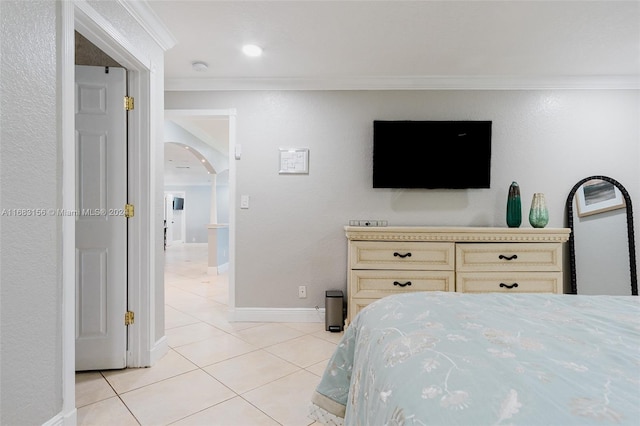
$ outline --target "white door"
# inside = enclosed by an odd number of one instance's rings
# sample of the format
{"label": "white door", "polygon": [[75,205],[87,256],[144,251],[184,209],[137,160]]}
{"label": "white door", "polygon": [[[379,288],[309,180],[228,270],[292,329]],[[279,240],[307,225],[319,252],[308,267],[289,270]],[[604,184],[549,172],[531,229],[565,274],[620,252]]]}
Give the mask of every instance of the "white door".
{"label": "white door", "polygon": [[172,226],[173,224],[173,243],[184,243],[185,239],[183,230],[184,228],[183,224],[184,222],[184,215],[183,210],[174,210],[173,213]]}
{"label": "white door", "polygon": [[167,231],[166,238],[167,246],[171,245],[173,241],[174,218],[173,215],[173,195],[165,193],[165,216]]}
{"label": "white door", "polygon": [[174,202],[175,198],[181,198],[184,200],[185,196],[185,192],[165,192],[165,215],[167,223],[167,247],[175,243],[186,243],[185,232],[186,223],[185,219],[184,210],[180,209],[174,209]]}
{"label": "white door", "polygon": [[171,218],[170,205],[172,201],[172,197],[165,193],[164,198],[164,242],[165,248],[170,245],[171,239],[171,234],[170,236],[171,229],[169,225]]}
{"label": "white door", "polygon": [[75,66],[76,140],[76,254],[76,371],[126,368],[127,331],[124,320],[127,306],[127,222],[123,212],[127,199],[127,177],[126,112],[124,108],[124,98],[126,94],[126,72],[123,68],[106,67]]}

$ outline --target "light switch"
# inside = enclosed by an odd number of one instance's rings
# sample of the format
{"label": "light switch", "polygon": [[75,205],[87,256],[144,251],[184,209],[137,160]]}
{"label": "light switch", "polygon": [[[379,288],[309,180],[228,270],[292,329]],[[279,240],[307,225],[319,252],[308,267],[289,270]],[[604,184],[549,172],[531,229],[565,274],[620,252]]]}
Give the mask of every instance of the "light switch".
{"label": "light switch", "polygon": [[248,209],[249,207],[249,196],[247,195],[241,195],[240,204],[240,208],[243,209]]}
{"label": "light switch", "polygon": [[241,158],[242,152],[241,145],[235,145],[235,151],[234,155],[236,160],[240,160]]}

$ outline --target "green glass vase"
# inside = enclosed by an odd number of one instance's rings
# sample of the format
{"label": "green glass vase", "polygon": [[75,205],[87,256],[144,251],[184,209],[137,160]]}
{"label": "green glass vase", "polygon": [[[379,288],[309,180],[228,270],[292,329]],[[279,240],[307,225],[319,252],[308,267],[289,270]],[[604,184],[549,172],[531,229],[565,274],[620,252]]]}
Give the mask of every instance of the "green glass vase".
{"label": "green glass vase", "polygon": [[520,226],[522,221],[522,213],[520,191],[519,185],[515,181],[510,185],[509,189],[507,201],[506,218],[507,226],[509,227],[516,228]]}
{"label": "green glass vase", "polygon": [[529,221],[532,227],[537,228],[544,228],[548,224],[549,220],[549,216],[544,194],[542,193],[534,193],[529,214]]}

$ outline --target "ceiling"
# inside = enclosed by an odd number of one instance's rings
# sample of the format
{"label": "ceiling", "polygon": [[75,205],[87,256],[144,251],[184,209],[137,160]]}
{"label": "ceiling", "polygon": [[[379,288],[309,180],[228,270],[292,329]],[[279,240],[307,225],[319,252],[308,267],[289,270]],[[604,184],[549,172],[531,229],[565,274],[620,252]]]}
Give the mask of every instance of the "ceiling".
{"label": "ceiling", "polygon": [[[640,5],[639,1],[463,1],[311,1],[213,1],[181,1],[148,1],[149,5],[176,40],[177,44],[166,52],[165,73],[167,90],[298,88],[322,89],[327,88],[502,88],[577,85],[637,84],[640,71]],[[265,49],[262,58],[250,58],[242,55],[241,48],[244,43],[255,43]],[[206,72],[193,71],[192,61],[204,61],[210,66]]]}
{"label": "ceiling", "polygon": [[185,149],[184,145],[172,142],[164,143],[165,156],[164,177],[165,185],[176,185],[180,186],[187,185],[198,185],[210,182],[210,176],[205,166],[202,164],[198,155],[190,150]]}
{"label": "ceiling", "polygon": [[[165,154],[164,179],[166,185],[195,185],[210,184],[212,178],[210,173],[215,169],[207,160],[203,152],[198,151],[197,147],[190,146],[182,141],[169,141],[164,144]],[[227,117],[217,116],[190,115],[182,114],[175,116],[168,113],[166,119],[170,120],[212,148],[220,152],[224,157],[228,157],[229,151],[229,122]],[[228,173],[218,177],[217,182],[224,183],[228,177]]]}
{"label": "ceiling", "polygon": [[[558,88],[640,88],[640,1],[477,1],[336,1],[320,0],[278,1],[154,0],[146,3],[175,39],[176,44],[165,53],[165,90],[328,89],[513,89]],[[200,117],[199,123],[184,116],[179,124],[204,140],[223,141],[227,129],[219,123],[208,123]],[[244,43],[255,43],[264,49],[260,58],[247,57],[240,51]],[[205,72],[193,70],[193,61],[203,61],[209,65]]]}

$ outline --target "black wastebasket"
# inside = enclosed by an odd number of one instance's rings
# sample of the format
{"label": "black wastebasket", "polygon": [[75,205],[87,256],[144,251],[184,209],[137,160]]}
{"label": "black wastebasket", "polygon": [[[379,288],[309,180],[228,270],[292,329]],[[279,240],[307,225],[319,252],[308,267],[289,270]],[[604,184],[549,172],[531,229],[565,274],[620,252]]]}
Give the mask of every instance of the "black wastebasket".
{"label": "black wastebasket", "polygon": [[327,331],[334,332],[339,332],[343,330],[344,319],[343,312],[343,292],[339,290],[333,290],[329,291],[326,291],[325,310],[325,327]]}

